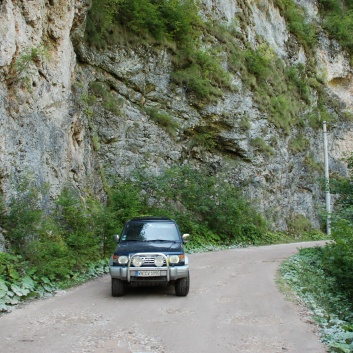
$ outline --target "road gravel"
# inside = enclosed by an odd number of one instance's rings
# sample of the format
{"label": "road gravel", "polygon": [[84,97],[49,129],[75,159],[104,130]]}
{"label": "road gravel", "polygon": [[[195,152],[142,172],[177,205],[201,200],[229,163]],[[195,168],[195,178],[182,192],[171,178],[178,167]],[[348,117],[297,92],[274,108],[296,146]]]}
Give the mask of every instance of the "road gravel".
{"label": "road gravel", "polygon": [[312,321],[304,308],[294,301],[289,301],[276,285],[276,278],[279,265],[283,260],[296,253],[298,248],[318,245],[314,242],[224,250],[190,255],[191,288],[188,297],[175,297],[174,287],[148,288],[137,288],[129,289],[125,296],[120,298],[112,298],[110,292],[110,275],[104,276],[69,290],[57,292],[55,296],[47,299],[33,301],[20,306],[11,313],[0,315],[0,353],[7,353],[148,353],[226,353],[230,352],[251,353],[322,353],[327,352],[319,339],[318,329]]}

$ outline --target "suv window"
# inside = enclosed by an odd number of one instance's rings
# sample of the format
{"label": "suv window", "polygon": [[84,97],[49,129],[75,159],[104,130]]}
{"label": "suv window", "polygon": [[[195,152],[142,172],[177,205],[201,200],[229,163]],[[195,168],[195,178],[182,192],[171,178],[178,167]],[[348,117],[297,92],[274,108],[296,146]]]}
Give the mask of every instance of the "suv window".
{"label": "suv window", "polygon": [[164,241],[168,241],[175,242],[180,241],[180,237],[177,228],[175,224],[171,222],[162,222],[129,222],[125,227],[122,234],[121,239],[122,242],[127,241],[157,241],[155,240]]}

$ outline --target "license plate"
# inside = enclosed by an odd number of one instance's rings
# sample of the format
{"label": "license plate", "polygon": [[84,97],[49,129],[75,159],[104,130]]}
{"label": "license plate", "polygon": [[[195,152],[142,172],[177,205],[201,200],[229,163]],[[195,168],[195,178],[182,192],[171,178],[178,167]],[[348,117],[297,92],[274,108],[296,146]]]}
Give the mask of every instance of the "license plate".
{"label": "license plate", "polygon": [[162,271],[156,270],[152,270],[148,271],[136,271],[136,277],[149,277],[160,276],[160,272]]}

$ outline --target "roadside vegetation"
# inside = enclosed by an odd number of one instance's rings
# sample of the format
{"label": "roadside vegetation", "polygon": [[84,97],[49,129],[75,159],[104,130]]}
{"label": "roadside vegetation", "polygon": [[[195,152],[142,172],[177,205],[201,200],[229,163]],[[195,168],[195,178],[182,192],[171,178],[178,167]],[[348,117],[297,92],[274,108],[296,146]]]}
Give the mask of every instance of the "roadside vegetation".
{"label": "roadside vegetation", "polygon": [[302,249],[299,254],[284,262],[281,268],[281,275],[284,280],[305,304],[310,310],[315,320],[321,328],[322,340],[328,345],[330,352],[349,353],[353,352],[353,154],[348,160],[348,165],[350,169],[350,177],[337,179],[332,182],[332,192],[338,196],[335,206],[335,212],[332,216],[332,240],[327,246],[310,249]]}
{"label": "roadside vegetation", "polygon": [[[38,186],[33,178],[28,177],[19,184],[17,191],[8,202],[1,202],[0,219],[0,226],[4,235],[8,251],[0,254],[0,311],[5,311],[22,300],[28,298],[39,297],[60,288],[65,288],[106,272],[108,260],[114,249],[113,235],[120,232],[125,221],[135,216],[147,215],[168,216],[178,221],[182,233],[192,233],[192,239],[188,246],[188,252],[207,251],[222,248],[267,244],[290,241],[289,237],[271,232],[268,223],[257,211],[255,205],[246,200],[239,189],[224,181],[208,176],[206,172],[184,166],[171,168],[158,176],[149,175],[145,173],[132,175],[126,180],[112,179],[108,187],[108,201],[104,204],[88,194],[82,194],[72,187],[65,187],[54,203],[50,202],[47,186]],[[318,236],[308,231],[306,237]]]}

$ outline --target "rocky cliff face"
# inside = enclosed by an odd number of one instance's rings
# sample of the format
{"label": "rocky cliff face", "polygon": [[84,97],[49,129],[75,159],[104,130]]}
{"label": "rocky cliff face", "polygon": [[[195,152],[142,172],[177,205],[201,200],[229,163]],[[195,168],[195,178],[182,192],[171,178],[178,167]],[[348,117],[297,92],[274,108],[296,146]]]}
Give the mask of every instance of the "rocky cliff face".
{"label": "rocky cliff face", "polygon": [[[255,200],[265,215],[276,220],[277,229],[287,230],[289,220],[301,214],[318,227],[318,211],[323,205],[323,195],[315,181],[320,175],[319,168],[308,168],[307,157],[315,164],[323,163],[322,132],[308,127],[302,127],[301,132],[309,142],[304,150],[293,152],[289,147],[292,137],[299,132],[295,126],[289,135],[283,135],[269,120],[254,99],[253,92],[245,87],[240,73],[232,74],[232,81],[237,90],[227,91],[218,100],[201,105],[192,103],[183,87],[171,83],[172,59],[170,49],[164,46],[141,44],[121,44],[102,52],[86,46],[83,40],[85,18],[89,5],[87,0],[42,0],[38,1],[18,0],[0,0],[0,97],[0,191],[8,196],[14,191],[15,183],[24,175],[32,175],[40,183],[49,182],[52,196],[57,195],[65,183],[70,182],[83,189],[90,188],[95,194],[104,197],[101,171],[123,177],[138,167],[157,173],[174,164],[206,165],[212,173],[221,176],[242,187],[248,197]],[[245,13],[247,21],[237,29],[247,41],[255,46],[259,37],[266,41],[280,59],[288,65],[300,63],[306,65],[308,60],[304,49],[290,34],[286,21],[270,0],[247,2],[245,9],[242,1],[230,0],[203,0],[202,16],[229,25],[234,23],[239,13]],[[321,30],[318,48],[315,52],[317,69],[325,83],[326,89],[343,110],[352,112],[353,81],[348,56],[335,41],[331,40]],[[340,158],[347,152],[352,151],[352,125],[345,122],[337,122],[329,131],[329,148],[331,172],[346,173]],[[98,81],[108,87],[109,96],[114,102],[113,107],[107,107],[103,99],[89,102],[91,84]],[[147,109],[155,109],[170,116],[178,128],[172,133],[153,121]],[[192,143],[193,131],[212,131],[215,143],[212,149]],[[308,21],[319,21],[316,1],[297,1],[305,10]],[[272,147],[271,154],[262,153],[257,146],[250,142],[258,137]],[[245,115],[247,119],[247,129],[242,128],[241,122]],[[317,106],[314,93],[312,107]]]}

